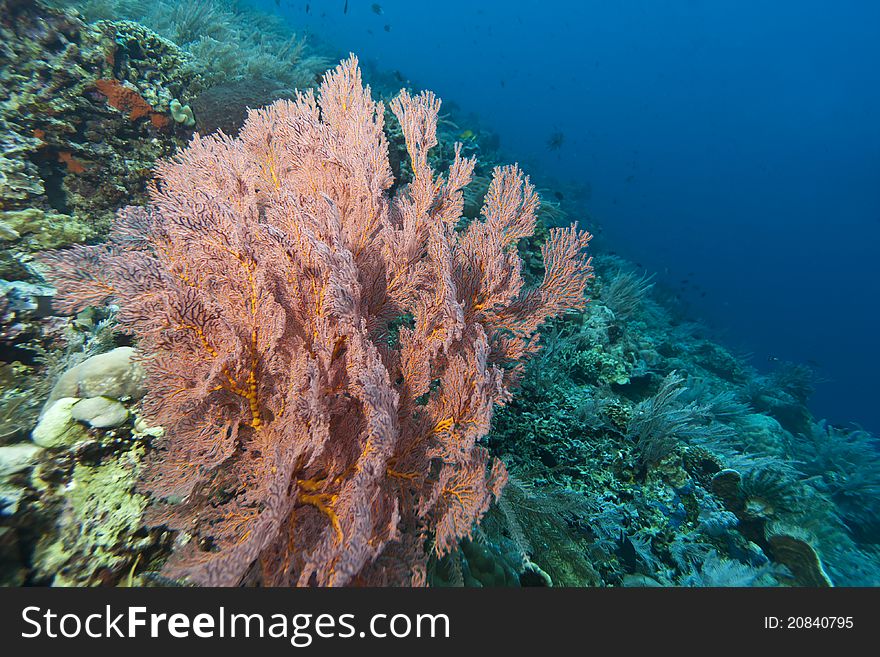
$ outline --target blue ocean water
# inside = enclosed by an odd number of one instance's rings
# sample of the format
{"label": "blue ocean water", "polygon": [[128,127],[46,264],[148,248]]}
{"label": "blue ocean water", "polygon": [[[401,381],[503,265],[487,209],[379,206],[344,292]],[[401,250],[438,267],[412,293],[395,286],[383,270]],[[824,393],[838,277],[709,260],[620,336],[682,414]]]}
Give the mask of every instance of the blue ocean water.
{"label": "blue ocean water", "polygon": [[[471,112],[500,135],[503,151],[536,176],[553,176],[580,190],[586,228],[602,231],[597,243],[638,263],[679,296],[690,316],[704,319],[726,345],[751,354],[754,366],[769,373],[783,361],[808,364],[819,378],[811,409],[818,416],[880,432],[880,405],[876,404],[880,286],[875,251],[880,241],[880,103],[880,5],[874,2],[645,0],[512,2],[505,0],[422,2],[387,0],[377,4],[359,0],[306,1],[262,0],[253,5],[288,18],[295,28],[406,78]],[[563,136],[559,149],[547,148],[553,135]]]}

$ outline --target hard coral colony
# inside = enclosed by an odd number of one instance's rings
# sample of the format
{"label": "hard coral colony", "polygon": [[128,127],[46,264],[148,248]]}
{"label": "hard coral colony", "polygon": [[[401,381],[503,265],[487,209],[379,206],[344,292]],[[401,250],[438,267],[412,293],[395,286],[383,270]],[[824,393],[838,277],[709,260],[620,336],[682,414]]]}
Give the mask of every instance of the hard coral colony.
{"label": "hard coral colony", "polygon": [[155,497],[148,521],[183,531],[186,537],[166,564],[164,574],[204,585],[234,585],[248,580],[270,585],[423,584],[429,553],[446,554],[468,535],[507,481],[506,468],[478,442],[488,431],[494,407],[505,402],[527,356],[538,350],[537,330],[544,320],[582,307],[591,264],[582,254],[591,236],[574,228],[553,229],[542,251],[546,273],[538,288],[525,290],[516,244],[533,233],[538,196],[517,166],[495,168],[480,218],[457,230],[475,161],[457,154],[445,178],[432,171],[427,154],[435,144],[440,103],[430,91],[413,96],[404,90],[390,105],[402,128],[413,171],[412,182],[392,196],[383,107],[362,83],[357,61],[353,56],[327,74],[317,94],[309,91],[251,112],[238,137],[196,135],[186,150],[158,165],[149,207],[120,210],[108,243],[53,252],[44,256],[64,311],[114,301],[123,328],[135,336],[149,377],[144,409],[167,433],[144,469],[140,487]]}

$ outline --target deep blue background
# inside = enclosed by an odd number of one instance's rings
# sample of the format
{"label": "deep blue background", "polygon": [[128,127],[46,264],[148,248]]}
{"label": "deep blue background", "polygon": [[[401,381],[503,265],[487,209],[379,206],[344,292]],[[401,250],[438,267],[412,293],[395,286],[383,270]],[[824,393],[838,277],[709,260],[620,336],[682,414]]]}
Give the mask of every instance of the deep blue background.
{"label": "deep blue background", "polygon": [[[774,367],[768,358],[815,363],[822,378],[812,408],[818,416],[880,432],[877,377],[880,370],[880,268],[875,260],[880,231],[880,1],[629,0],[447,1],[384,0],[382,16],[371,11],[371,1],[349,0],[349,13],[343,15],[344,0],[291,1],[253,0],[255,5],[288,17],[296,30],[313,32],[336,47],[395,70],[472,112],[500,133],[504,149],[529,169],[592,187],[584,208],[604,225],[603,243],[658,274],[658,281],[671,285],[690,279],[683,294],[695,316],[705,319],[731,347],[750,352],[760,370]],[[566,135],[561,150],[549,152],[545,142],[557,129]]]}

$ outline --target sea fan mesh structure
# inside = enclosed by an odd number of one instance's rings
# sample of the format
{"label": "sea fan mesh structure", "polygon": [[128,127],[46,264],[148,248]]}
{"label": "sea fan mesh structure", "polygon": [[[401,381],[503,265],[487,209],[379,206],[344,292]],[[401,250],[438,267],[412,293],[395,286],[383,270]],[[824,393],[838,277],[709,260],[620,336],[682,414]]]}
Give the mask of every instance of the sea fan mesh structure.
{"label": "sea fan mesh structure", "polygon": [[265,585],[422,584],[430,551],[444,555],[469,533],[505,484],[506,470],[479,442],[488,432],[494,406],[504,402],[526,356],[538,349],[537,328],[547,318],[584,305],[584,289],[592,268],[583,253],[590,236],[573,228],[553,230],[543,249],[546,272],[540,287],[524,290],[516,242],[532,234],[538,200],[533,187],[516,166],[496,169],[481,218],[456,231],[475,161],[457,155],[445,176],[437,176],[428,164],[428,152],[435,144],[439,102],[429,91],[414,96],[404,91],[390,105],[403,129],[414,175],[411,183],[392,197],[383,108],[363,85],[356,58],[352,57],[327,74],[320,89],[251,112],[238,137],[196,135],[187,149],[157,167],[150,207],[120,210],[108,243],[46,254],[42,259],[59,290],[61,309],[69,312],[90,304],[118,303],[120,324],[134,335],[148,373],[147,416],[167,430],[145,467],[140,488],[154,497],[149,522],[179,530],[191,539],[170,557],[163,574],[203,585],[236,585],[246,576]]}

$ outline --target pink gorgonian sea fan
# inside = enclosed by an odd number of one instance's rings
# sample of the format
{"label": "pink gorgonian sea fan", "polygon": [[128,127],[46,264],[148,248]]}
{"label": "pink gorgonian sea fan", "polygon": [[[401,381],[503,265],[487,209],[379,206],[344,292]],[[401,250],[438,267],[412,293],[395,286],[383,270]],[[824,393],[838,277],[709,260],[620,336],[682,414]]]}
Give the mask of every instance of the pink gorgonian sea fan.
{"label": "pink gorgonian sea fan", "polygon": [[442,556],[469,534],[506,482],[506,469],[478,443],[488,433],[494,406],[505,402],[523,359],[538,349],[537,330],[546,319],[585,305],[584,290],[592,269],[583,252],[591,236],[572,227],[552,230],[542,250],[546,271],[540,286],[525,290],[516,243],[533,233],[539,197],[517,166],[496,167],[480,218],[457,230],[475,161],[457,153],[445,177],[436,175],[427,160],[434,145],[440,103],[431,92],[401,94],[389,105],[401,125],[412,167],[412,181],[393,196],[382,103],[373,101],[353,55],[328,74],[319,88],[250,112],[238,137],[196,135],[185,150],[157,166],[148,208],[129,207],[119,212],[107,243],[44,254],[62,311],[111,302],[119,305],[119,322],[135,339],[148,374],[144,413],[167,431],[142,468],[141,489],[154,498],[147,522],[179,530],[190,538],[170,556],[163,574],[203,585],[236,585],[245,580],[270,585],[422,584],[431,550]]}

